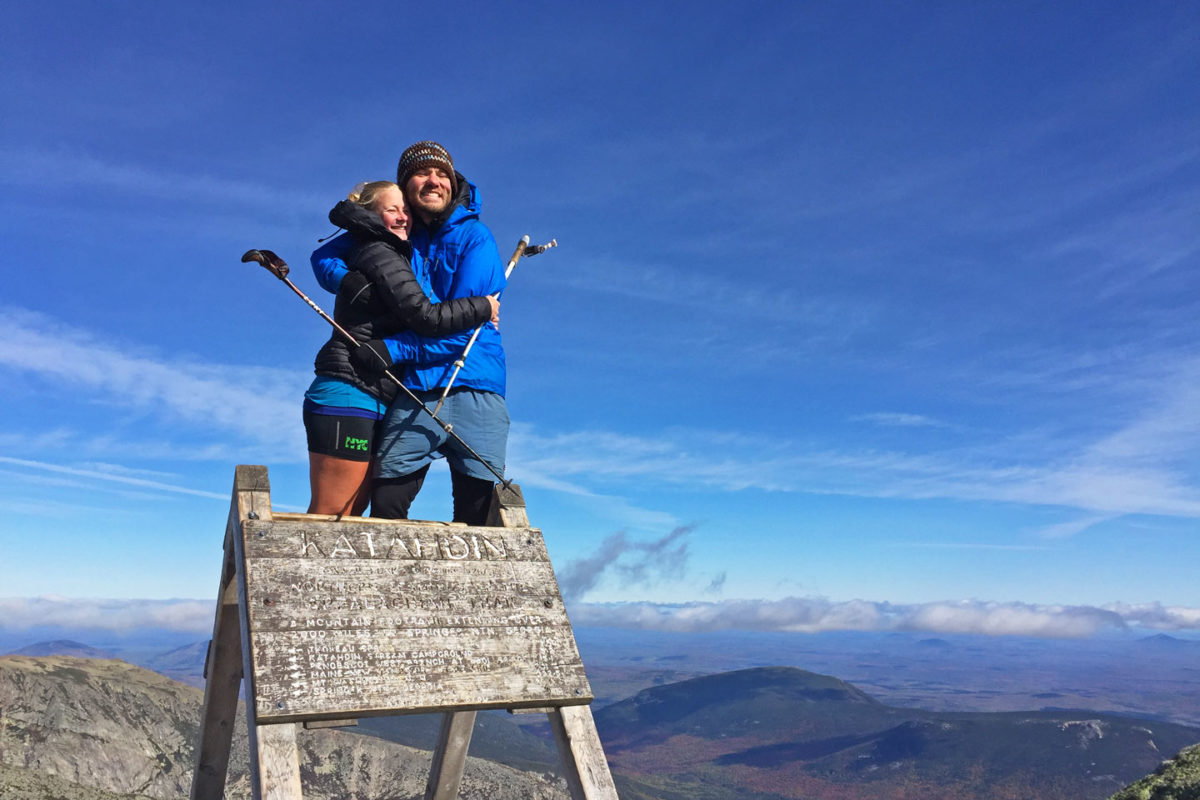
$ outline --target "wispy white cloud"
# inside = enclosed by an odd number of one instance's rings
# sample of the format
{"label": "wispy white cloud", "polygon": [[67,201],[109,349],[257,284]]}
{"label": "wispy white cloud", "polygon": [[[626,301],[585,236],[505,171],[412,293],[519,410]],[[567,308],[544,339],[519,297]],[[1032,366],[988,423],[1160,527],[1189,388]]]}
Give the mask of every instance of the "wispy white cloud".
{"label": "wispy white cloud", "polygon": [[226,499],[227,495],[204,491],[162,482],[120,474],[116,474],[112,471],[71,467],[4,456],[0,456],[0,463],[24,469],[40,470],[57,475],[63,475],[87,479],[93,481],[108,482],[157,491],[175,493],[215,499]]}
{"label": "wispy white cloud", "polygon": [[696,632],[734,629],[810,633],[826,631],[919,631],[944,634],[1013,635],[1052,638],[1083,638],[1107,631],[1138,627],[1166,630],[1200,630],[1200,609],[1156,605],[1099,607],[968,601],[903,605],[859,600],[835,603],[822,598],[789,597],[778,600],[732,600],[670,604],[642,602],[610,604],[574,604],[570,613],[575,624],[682,632]]}
{"label": "wispy white cloud", "polygon": [[908,549],[974,550],[991,551],[1030,551],[1049,550],[1050,548],[1044,545],[1013,544],[963,542],[946,541],[942,542],[897,541],[888,541],[883,546],[891,548]]}
{"label": "wispy white cloud", "polygon": [[1046,526],[1037,531],[1038,536],[1045,539],[1061,539],[1075,536],[1095,526],[1115,518],[1108,515],[1089,515],[1084,517]]}
{"label": "wispy white cloud", "polygon": [[886,427],[932,427],[937,428],[946,427],[947,423],[924,415],[900,412],[876,412],[852,416],[850,421],[863,421]]}
{"label": "wispy white cloud", "polygon": [[[663,261],[613,256],[577,256],[571,271],[547,272],[542,280],[607,299],[613,296],[644,302],[659,307],[680,308],[704,315],[708,326],[744,329],[749,325],[757,331],[793,331],[792,337],[812,336],[842,340],[852,332],[868,327],[875,319],[879,310],[878,304],[868,298],[840,296],[825,292],[818,295],[788,286],[767,286],[748,282],[737,275],[706,274],[704,281],[697,281],[695,271]],[[691,337],[697,336],[692,315],[666,315],[660,313],[659,323],[673,321]],[[719,315],[712,314],[715,307],[722,311]],[[686,344],[687,338],[680,336],[680,344]]]}
{"label": "wispy white cloud", "polygon": [[[22,496],[17,492],[27,488],[18,483],[19,474],[0,469],[0,479],[8,480],[11,494],[5,496],[0,494],[0,511],[10,519],[20,516],[36,517],[39,522],[87,519],[111,519],[117,515],[135,516],[136,511],[126,508],[71,502],[62,498],[70,495],[62,492],[52,503],[35,496]],[[83,479],[64,479],[39,485],[77,487],[88,485]],[[3,543],[14,527],[10,527],[0,534],[0,543]],[[12,487],[19,487],[15,492]],[[114,494],[121,494],[118,489]]]}
{"label": "wispy white cloud", "polygon": [[1167,630],[1183,630],[1200,629],[1200,609],[1180,606],[1166,606],[1156,603],[1146,604],[1114,604],[1105,607],[1118,614],[1130,624],[1149,628]]}
{"label": "wispy white cloud", "polygon": [[[271,463],[303,461],[306,457],[305,446],[297,421],[297,431],[283,432],[291,435],[280,441],[270,438],[257,440],[236,436],[233,431],[225,441],[196,442],[181,425],[174,438],[147,438],[139,440],[124,432],[102,433],[91,431],[84,433],[60,429],[48,437],[31,436],[26,438],[17,433],[0,434],[0,452],[64,453],[83,461],[71,463],[77,468],[88,469],[89,459],[110,459],[117,453],[140,464],[157,461],[200,462],[229,462],[245,456],[247,443],[252,443],[258,451],[269,453]],[[164,418],[175,419],[167,409],[158,409]],[[205,433],[209,436],[220,436],[219,430],[210,428]],[[264,431],[271,437],[278,432]],[[152,474],[156,471],[133,470]],[[100,472],[113,471],[96,469]]]}
{"label": "wispy white cloud", "polygon": [[586,475],[602,481],[652,481],[684,487],[709,487],[731,492],[745,489],[907,499],[951,499],[1069,507],[1111,514],[1144,513],[1200,517],[1200,491],[1184,473],[1122,462],[1102,463],[1060,457],[1023,464],[1014,453],[1006,465],[984,458],[975,461],[969,452],[914,454],[891,451],[834,451],[790,441],[743,437],[735,448],[729,446],[726,435],[692,430],[649,439],[605,432],[582,432],[544,437],[527,435],[521,460],[537,471],[566,479]]}
{"label": "wispy white cloud", "polygon": [[118,477],[131,478],[139,478],[152,481],[178,479],[178,474],[162,471],[102,462],[84,462],[76,465],[76,469]]}
{"label": "wispy white cloud", "polygon": [[[1163,272],[1187,265],[1200,251],[1200,234],[1193,223],[1200,192],[1189,186],[1172,192],[1156,191],[1154,197],[1110,217],[1079,227],[1031,252],[1031,257],[1046,264],[1065,263],[1076,265],[1075,281],[1080,290],[1100,301],[1119,300],[1138,293],[1140,287],[1158,279]],[[1174,169],[1190,164],[1200,169],[1200,151],[1193,150],[1187,157],[1170,165]],[[1142,309],[1125,305],[1128,314],[1139,316],[1146,312]]]}
{"label": "wispy white cloud", "polygon": [[76,599],[47,596],[34,598],[0,598],[0,627],[10,630],[24,630],[36,627],[55,627],[112,631],[127,631],[146,628],[202,634],[212,629],[215,602],[186,599],[162,600],[122,599]]}
{"label": "wispy white cloud", "polygon": [[[568,481],[563,474],[545,470],[544,465],[528,457],[531,451],[539,448],[543,439],[537,435],[533,426],[527,423],[514,423],[510,429],[507,460],[509,473],[520,476],[520,483],[527,488],[538,488],[573,496],[589,507],[596,518],[613,520],[619,525],[626,525],[639,528],[668,529],[676,527],[680,522],[673,513],[643,507],[618,494],[609,494],[598,492],[585,486],[583,480]],[[576,473],[576,478],[585,479],[587,475]]]}
{"label": "wispy white cloud", "polygon": [[1192,358],[1176,366],[1172,372],[1158,380],[1148,407],[1135,419],[1092,444],[1084,453],[1084,457],[1091,462],[1119,462],[1151,465],[1174,462],[1192,457],[1200,440],[1200,416],[1195,413],[1200,404],[1200,358]]}
{"label": "wispy white cloud", "polygon": [[[528,430],[521,439],[520,463],[565,482],[589,476],[589,482],[656,484],[735,491],[744,489],[906,499],[947,499],[1064,507],[1086,511],[1093,523],[1126,513],[1200,517],[1200,477],[1195,473],[1193,455],[1200,447],[1200,423],[1194,410],[1200,403],[1200,359],[1190,357],[1158,364],[1144,373],[1113,410],[1075,428],[1065,424],[1013,431],[999,439],[994,431],[963,432],[973,440],[956,441],[952,448],[932,435],[911,440],[907,449],[872,450],[832,446],[812,432],[809,441],[783,437],[769,438],[732,431],[666,429],[652,438],[597,430],[542,435]],[[930,426],[922,415],[889,414],[862,415],[871,421],[917,431]],[[1072,533],[1066,526],[1047,535]]]}
{"label": "wispy white cloud", "polygon": [[48,316],[18,308],[0,308],[0,366],[54,381],[56,386],[68,387],[95,402],[156,413],[169,420],[184,421],[209,430],[216,429],[283,451],[304,452],[298,428],[264,423],[264,421],[296,418],[297,399],[309,377],[292,371],[197,362],[164,357],[132,344],[124,348]]}
{"label": "wispy white cloud", "polygon": [[107,160],[78,149],[50,149],[6,146],[0,148],[0,183],[17,186],[98,187],[124,193],[132,198],[168,200],[174,203],[208,203],[221,207],[234,203],[279,213],[278,209],[302,206],[319,212],[330,205],[328,197],[293,188],[211,176],[200,172],[184,173],[156,170],[139,163]]}

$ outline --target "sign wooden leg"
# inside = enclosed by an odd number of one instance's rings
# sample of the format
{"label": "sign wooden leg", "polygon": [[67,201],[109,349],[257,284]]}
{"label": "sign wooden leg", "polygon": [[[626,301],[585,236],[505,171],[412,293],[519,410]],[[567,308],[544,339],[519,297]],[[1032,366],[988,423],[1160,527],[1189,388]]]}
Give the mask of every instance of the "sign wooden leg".
{"label": "sign wooden leg", "polygon": [[476,719],[476,711],[468,712],[446,712],[443,716],[437,744],[433,753],[431,769],[424,798],[426,800],[455,800],[458,796],[459,788],[465,765],[471,737]]}
{"label": "sign wooden leg", "polygon": [[212,637],[206,662],[205,676],[206,680],[200,737],[196,752],[190,800],[219,800],[223,797],[236,715],[238,692],[242,679],[241,638],[232,534],[227,531],[224,562]]}
{"label": "sign wooden leg", "polygon": [[547,714],[558,746],[559,755],[573,800],[619,800],[595,725],[590,707],[585,705],[559,707]]}
{"label": "sign wooden leg", "polygon": [[251,775],[252,797],[256,800],[301,800],[302,794],[299,767],[299,757],[296,736],[297,724],[250,725]]}
{"label": "sign wooden leg", "polygon": [[[573,800],[619,800],[595,725],[590,707],[586,705],[556,707],[547,713],[558,747],[560,758]],[[530,525],[522,492],[516,483],[507,488],[496,486],[487,525],[505,527],[526,527]]]}
{"label": "sign wooden leg", "polygon": [[[466,712],[448,712],[443,715],[437,743],[433,753],[430,775],[427,784],[424,800],[456,800],[464,770],[471,737],[476,719],[476,711]],[[524,501],[519,488],[514,483],[508,492],[498,485],[494,491],[486,525],[494,527],[515,527],[529,524],[525,515]]]}
{"label": "sign wooden leg", "polygon": [[269,482],[266,467],[239,465],[236,470],[230,518],[235,555],[236,574],[239,598],[238,606],[242,641],[241,649],[246,687],[246,712],[249,732],[251,787],[253,800],[301,800],[302,796],[295,723],[258,724],[258,719],[248,611],[243,526],[247,520],[271,521],[272,517]]}

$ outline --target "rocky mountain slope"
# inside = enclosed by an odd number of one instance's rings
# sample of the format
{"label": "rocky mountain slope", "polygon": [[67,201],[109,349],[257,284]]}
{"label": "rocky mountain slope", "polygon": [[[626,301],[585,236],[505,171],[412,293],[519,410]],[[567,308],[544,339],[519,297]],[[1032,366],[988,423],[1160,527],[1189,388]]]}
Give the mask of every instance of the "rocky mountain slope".
{"label": "rocky mountain slope", "polygon": [[1163,763],[1156,771],[1113,795],[1109,800],[1200,800],[1200,744],[1182,751],[1174,758]]}
{"label": "rocky mountain slope", "polygon": [[[188,797],[202,700],[201,691],[120,661],[58,657],[40,658],[9,656],[0,658],[0,799],[9,800],[170,800]],[[373,738],[335,730],[298,731],[306,800],[367,800],[422,797],[429,766],[429,753]],[[472,758],[465,773],[460,797],[495,800],[558,800],[567,796],[563,782]],[[235,735],[226,798],[248,798],[248,746],[243,722]]]}

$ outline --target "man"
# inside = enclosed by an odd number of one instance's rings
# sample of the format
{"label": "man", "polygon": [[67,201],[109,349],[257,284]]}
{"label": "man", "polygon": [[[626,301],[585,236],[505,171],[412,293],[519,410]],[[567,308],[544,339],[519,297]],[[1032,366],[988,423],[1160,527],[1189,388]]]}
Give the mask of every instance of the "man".
{"label": "man", "polygon": [[[479,219],[480,205],[478,189],[456,170],[449,153],[437,142],[419,141],[405,150],[398,163],[397,180],[417,221],[409,238],[417,255],[413,268],[427,271],[434,302],[472,296],[493,295],[505,288],[504,267],[493,235]],[[383,422],[371,499],[373,517],[405,518],[433,459],[445,456],[451,469],[455,521],[483,525],[487,514],[494,484],[492,472],[465,452],[403,393],[392,402]],[[439,414],[463,440],[501,473],[504,469],[509,418],[504,399],[506,379],[505,357],[498,328],[489,322],[482,329]],[[467,332],[432,340],[407,331],[385,341],[388,355],[396,362],[410,362],[404,381],[432,410],[471,334]],[[376,342],[361,347],[371,349],[366,358],[380,350]]]}

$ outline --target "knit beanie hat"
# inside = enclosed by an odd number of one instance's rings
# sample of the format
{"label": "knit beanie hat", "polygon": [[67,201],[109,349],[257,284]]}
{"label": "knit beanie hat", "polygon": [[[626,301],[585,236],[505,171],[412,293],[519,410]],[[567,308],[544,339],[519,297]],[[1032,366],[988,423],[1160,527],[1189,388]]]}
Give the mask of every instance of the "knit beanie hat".
{"label": "knit beanie hat", "polygon": [[426,140],[418,142],[410,146],[405,150],[400,158],[397,169],[397,183],[403,191],[409,178],[420,169],[428,167],[438,167],[446,171],[450,180],[452,195],[457,193],[457,185],[454,165],[449,153],[444,147],[433,141]]}

